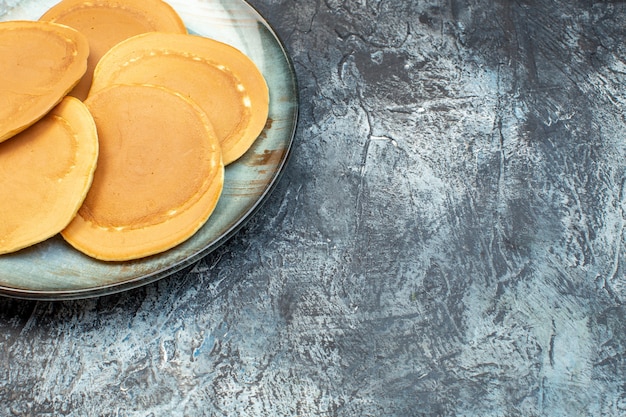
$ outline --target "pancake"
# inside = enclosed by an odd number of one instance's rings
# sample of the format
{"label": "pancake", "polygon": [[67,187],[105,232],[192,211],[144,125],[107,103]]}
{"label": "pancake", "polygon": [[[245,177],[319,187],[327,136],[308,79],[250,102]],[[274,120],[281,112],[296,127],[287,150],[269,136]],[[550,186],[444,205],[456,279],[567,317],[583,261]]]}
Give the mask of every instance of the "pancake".
{"label": "pancake", "polygon": [[180,17],[171,6],[160,0],[64,0],[50,8],[39,20],[60,23],[75,28],[88,38],[91,51],[85,76],[70,94],[82,99],[86,99],[90,86],[94,68],[99,60],[112,46],[125,39],[141,33],[154,31],[180,33],[188,33]]}
{"label": "pancake", "polygon": [[72,97],[66,97],[50,112],[36,123],[11,139],[0,144],[0,254],[13,252],[43,241],[57,234],[68,225],[79,209],[91,185],[98,155],[98,141],[95,124],[89,112],[83,103]]}
{"label": "pancake", "polygon": [[173,91],[159,86],[137,85],[115,85],[90,96],[85,102],[93,116],[98,130],[100,145],[100,154],[94,179],[83,205],[75,218],[62,233],[66,241],[81,252],[98,259],[108,261],[122,261],[140,258],[162,252],[181,243],[193,235],[207,220],[214,210],[223,188],[224,172],[219,143],[205,114],[194,102]]}
{"label": "pancake", "polygon": [[251,146],[262,131],[267,121],[269,108],[269,92],[264,77],[253,61],[236,48],[214,40],[192,35],[157,33],[146,33],[128,39],[113,47],[101,60],[96,68],[90,95],[113,84],[141,83],[158,84],[179,92],[197,102],[210,119],[220,140],[224,164],[228,165],[243,155]]}
{"label": "pancake", "polygon": [[65,26],[44,22],[18,21],[0,22],[0,142],[3,142],[39,120],[58,103],[75,86],[86,71],[89,46],[86,38],[75,30]]}

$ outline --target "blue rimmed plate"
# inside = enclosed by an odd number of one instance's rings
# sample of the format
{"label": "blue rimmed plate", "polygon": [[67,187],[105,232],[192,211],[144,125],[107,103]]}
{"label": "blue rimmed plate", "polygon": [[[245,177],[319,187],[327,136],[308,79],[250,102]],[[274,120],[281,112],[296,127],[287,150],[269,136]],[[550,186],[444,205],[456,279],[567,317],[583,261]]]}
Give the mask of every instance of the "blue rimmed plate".
{"label": "blue rimmed plate", "polygon": [[[265,77],[270,90],[270,105],[268,123],[253,147],[240,159],[226,168],[224,189],[216,210],[202,229],[184,243],[171,250],[158,255],[135,261],[111,263],[94,260],[73,249],[58,236],[16,253],[0,256],[0,294],[19,298],[55,300],[91,297],[109,294],[144,285],[169,275],[193,263],[214,250],[228,239],[252,216],[274,187],[287,161],[295,133],[298,115],[298,97],[296,80],[292,64],[282,44],[268,23],[249,5],[242,0],[169,0],[169,4],[180,14],[190,33],[215,39],[229,44],[241,50],[255,62]],[[0,20],[36,20],[58,0],[23,0],[10,7],[0,0]]]}

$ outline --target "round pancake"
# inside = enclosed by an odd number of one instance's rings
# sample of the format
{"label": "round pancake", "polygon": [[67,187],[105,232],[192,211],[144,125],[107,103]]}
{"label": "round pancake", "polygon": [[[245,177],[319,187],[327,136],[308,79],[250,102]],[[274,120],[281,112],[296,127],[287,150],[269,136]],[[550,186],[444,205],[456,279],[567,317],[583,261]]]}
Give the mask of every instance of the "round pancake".
{"label": "round pancake", "polygon": [[160,0],[64,0],[50,8],[39,20],[60,23],[75,28],[88,38],[91,51],[88,63],[88,68],[83,78],[70,94],[84,100],[89,92],[94,68],[102,56],[114,45],[123,40],[138,34],[155,31],[178,33],[182,34],[187,33],[186,27],[178,14],[170,5]]}
{"label": "round pancake", "polygon": [[89,112],[82,102],[72,97],[67,97],[47,115],[29,128],[7,141],[0,144],[0,253],[13,252],[43,241],[59,233],[72,220],[82,203],[92,182],[98,155],[98,141],[95,124]]}
{"label": "round pancake", "polygon": [[232,46],[210,39],[198,36],[162,33],[146,33],[128,39],[116,45],[103,57],[96,68],[90,94],[117,83],[146,83],[162,85],[193,99],[206,113],[211,121],[220,140],[224,163],[227,165],[241,157],[251,146],[266,125],[269,109],[269,92],[264,77],[252,60]]}
{"label": "round pancake", "polygon": [[7,21],[0,24],[0,143],[35,123],[51,109],[75,86],[86,71],[89,46],[86,38],[74,29],[64,26],[47,22]]}
{"label": "round pancake", "polygon": [[67,242],[85,254],[105,261],[121,261],[140,258],[170,249],[192,236],[207,220],[215,208],[223,187],[224,171],[219,143],[205,114],[195,103],[179,94],[163,87],[142,85],[115,85],[89,97],[85,102],[96,122],[100,143],[100,154],[93,184],[77,216],[62,233]]}

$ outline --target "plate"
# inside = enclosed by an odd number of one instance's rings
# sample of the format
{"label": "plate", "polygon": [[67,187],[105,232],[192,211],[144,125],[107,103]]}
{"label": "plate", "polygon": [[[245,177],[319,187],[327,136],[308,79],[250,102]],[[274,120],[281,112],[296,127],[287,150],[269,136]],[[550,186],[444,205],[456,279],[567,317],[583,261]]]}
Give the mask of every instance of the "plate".
{"label": "plate", "polygon": [[[0,256],[0,295],[22,298],[56,300],[94,297],[127,290],[158,280],[194,263],[214,250],[230,238],[253,215],[275,186],[289,156],[298,118],[298,103],[297,86],[292,63],[281,42],[267,22],[249,5],[242,0],[169,0],[169,4],[179,13],[190,33],[216,39],[238,48],[253,60],[266,78],[270,93],[269,122],[251,149],[240,159],[226,168],[224,189],[215,211],[204,226],[186,242],[164,253],[135,261],[119,262],[101,262],[86,256],[72,248],[58,235],[42,243],[12,254]],[[28,0],[8,3],[0,0],[0,20],[36,20],[58,0]]]}

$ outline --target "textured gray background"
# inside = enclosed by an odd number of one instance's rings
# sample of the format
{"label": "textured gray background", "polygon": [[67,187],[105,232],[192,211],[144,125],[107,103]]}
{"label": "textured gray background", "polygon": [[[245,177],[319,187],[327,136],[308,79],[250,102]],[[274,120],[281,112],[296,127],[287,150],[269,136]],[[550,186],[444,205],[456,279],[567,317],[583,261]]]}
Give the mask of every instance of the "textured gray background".
{"label": "textured gray background", "polygon": [[626,236],[626,117],[626,4],[620,2],[556,1],[252,0],[252,4],[270,21],[291,53],[300,83],[301,119],[291,161],[280,184],[258,215],[230,242],[189,269],[141,289],[92,300],[51,303],[0,299],[0,415],[136,416],[281,415],[318,416],[626,416]]}

